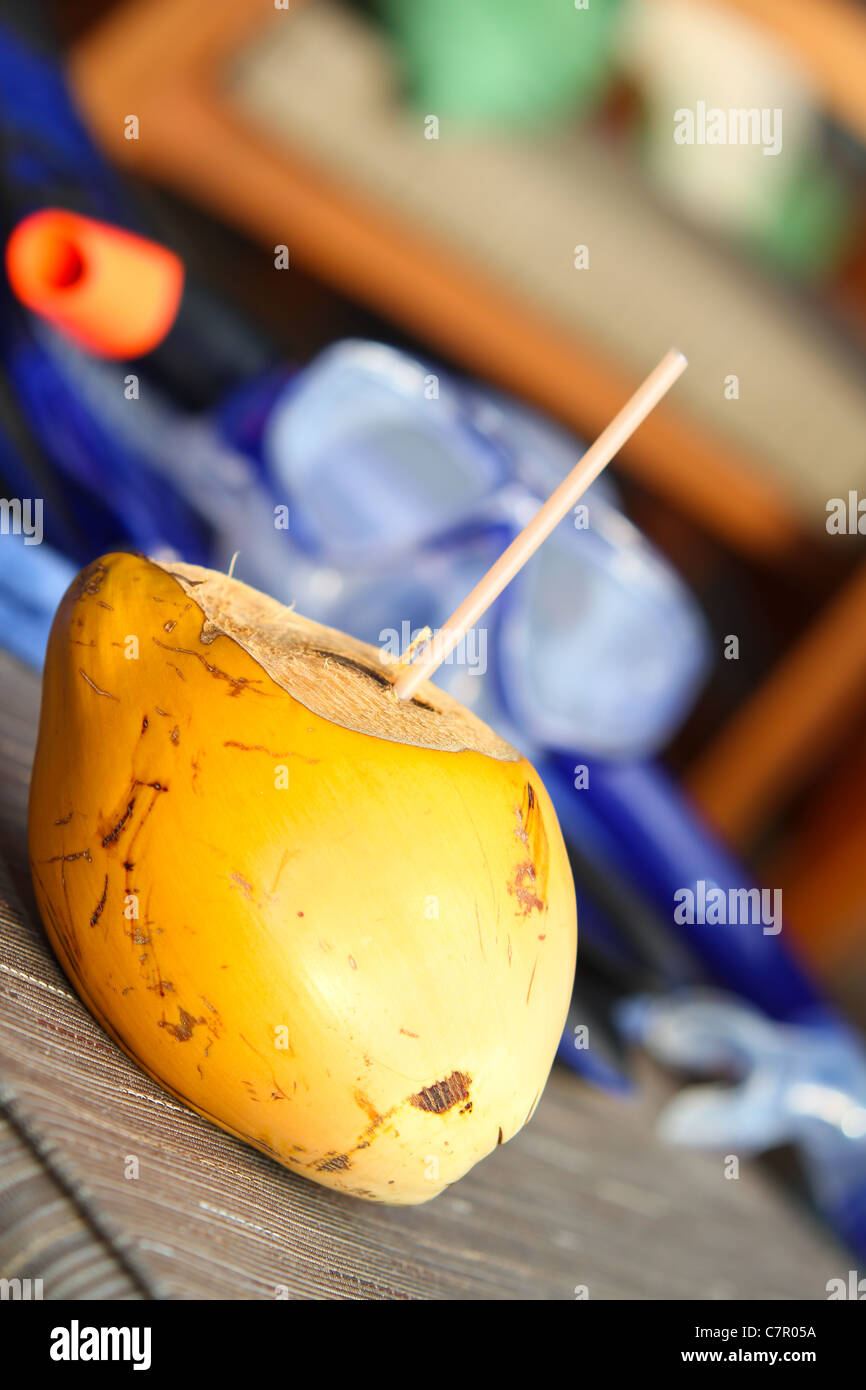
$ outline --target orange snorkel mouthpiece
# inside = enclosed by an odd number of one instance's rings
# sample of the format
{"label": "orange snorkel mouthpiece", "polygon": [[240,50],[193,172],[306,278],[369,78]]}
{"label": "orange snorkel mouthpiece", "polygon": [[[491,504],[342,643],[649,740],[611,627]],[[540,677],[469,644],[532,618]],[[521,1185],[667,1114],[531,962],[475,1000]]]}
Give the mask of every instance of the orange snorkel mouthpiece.
{"label": "orange snorkel mouthpiece", "polygon": [[43,209],[25,217],[10,234],[6,249],[6,268],[11,287],[18,300],[97,356],[119,359],[138,357],[151,351],[163,341],[176,319],[183,291],[184,269],[180,257],[165,247],[120,228],[61,209]]}

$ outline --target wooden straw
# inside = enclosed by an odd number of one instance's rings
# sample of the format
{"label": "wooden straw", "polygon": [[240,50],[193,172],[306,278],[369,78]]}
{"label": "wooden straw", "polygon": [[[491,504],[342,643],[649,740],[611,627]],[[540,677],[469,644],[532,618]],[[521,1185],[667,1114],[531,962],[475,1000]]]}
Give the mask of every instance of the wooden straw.
{"label": "wooden straw", "polygon": [[688,364],[684,355],[672,347],[528,524],[517,536],[427,645],[422,654],[396,681],[393,688],[401,699],[410,699],[420,685],[433,674],[577,501],[681,375]]}

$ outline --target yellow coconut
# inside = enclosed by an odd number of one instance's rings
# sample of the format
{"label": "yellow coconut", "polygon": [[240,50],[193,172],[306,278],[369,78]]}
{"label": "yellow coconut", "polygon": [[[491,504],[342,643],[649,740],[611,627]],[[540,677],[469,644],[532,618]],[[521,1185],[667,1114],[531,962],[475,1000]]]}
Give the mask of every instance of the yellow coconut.
{"label": "yellow coconut", "polygon": [[576,954],[576,917],[572,877],[552,804],[533,766],[463,707],[427,682],[413,701],[399,700],[377,650],[301,617],[242,583],[198,567],[112,553],[86,568],[63,598],[49,641],[30,805],[30,856],[36,895],[49,937],[70,979],[91,1011],[141,1067],[198,1112],[306,1177],[363,1198],[401,1204],[426,1201],[515,1134],[531,1116],[543,1089],[566,1015]]}

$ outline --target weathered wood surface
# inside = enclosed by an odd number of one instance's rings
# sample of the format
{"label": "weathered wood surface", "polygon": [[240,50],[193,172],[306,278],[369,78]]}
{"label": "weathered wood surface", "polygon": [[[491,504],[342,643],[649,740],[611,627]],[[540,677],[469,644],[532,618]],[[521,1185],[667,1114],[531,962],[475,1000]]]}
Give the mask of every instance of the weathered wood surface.
{"label": "weathered wood surface", "polygon": [[4,1117],[0,1116],[0,1276],[7,1279],[31,1280],[30,1296],[40,1297],[37,1281],[41,1279],[45,1298],[81,1300],[129,1300],[143,1297],[143,1293],[106,1242],[100,1239],[75,1202],[59,1184],[28,1141]]}
{"label": "weathered wood surface", "polygon": [[[112,1043],[73,995],[39,927],[26,873],[25,805],[38,702],[38,680],[10,659],[0,655],[0,1019],[0,1098],[14,1129],[0,1130],[0,1275],[44,1278],[44,1297],[274,1298],[280,1289],[297,1298],[572,1299],[576,1285],[586,1285],[591,1298],[824,1298],[826,1281],[847,1271],[851,1260],[754,1165],[743,1162],[739,1181],[726,1181],[720,1157],[671,1151],[655,1140],[651,1127],[660,1087],[651,1073],[641,1101],[624,1103],[591,1090],[557,1067],[531,1125],[453,1188],[426,1206],[401,1210],[361,1203],[297,1178],[192,1114],[141,1073]],[[127,1157],[138,1158],[139,1178],[124,1177]]]}

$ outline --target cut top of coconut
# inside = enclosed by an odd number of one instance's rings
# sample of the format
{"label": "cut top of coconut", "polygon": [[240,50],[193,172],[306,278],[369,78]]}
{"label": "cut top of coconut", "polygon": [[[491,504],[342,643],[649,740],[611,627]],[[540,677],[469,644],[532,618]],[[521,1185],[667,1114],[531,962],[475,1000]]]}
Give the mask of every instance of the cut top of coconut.
{"label": "cut top of coconut", "polygon": [[149,561],[176,581],[204,616],[200,640],[207,646],[222,634],[234,641],[260,665],[272,680],[312,713],[350,730],[405,744],[448,752],[473,751],[504,761],[518,761],[522,755],[459,702],[426,679],[412,699],[400,699],[392,688],[405,666],[386,664],[376,647],[306,618],[267,595],[225,574],[190,563]]}

